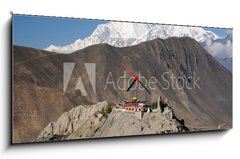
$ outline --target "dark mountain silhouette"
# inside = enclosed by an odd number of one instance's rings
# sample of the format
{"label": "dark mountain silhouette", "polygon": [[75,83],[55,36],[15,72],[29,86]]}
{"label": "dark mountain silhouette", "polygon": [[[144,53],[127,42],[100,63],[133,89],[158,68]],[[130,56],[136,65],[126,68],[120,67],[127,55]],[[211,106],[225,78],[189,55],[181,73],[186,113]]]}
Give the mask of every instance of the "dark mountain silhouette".
{"label": "dark mountain silhouette", "polygon": [[[220,124],[226,128],[232,128],[232,74],[200,46],[200,44],[193,39],[185,37],[183,38],[169,38],[165,40],[159,39],[141,43],[135,46],[118,48],[105,44],[94,45],[70,54],[60,54],[49,52],[18,46],[14,46],[14,80],[13,86],[14,90],[13,113],[13,142],[27,142],[37,137],[46,125],[52,121],[56,121],[63,112],[67,111],[76,106],[94,104],[106,100],[110,102],[117,102],[119,98],[123,100],[130,98],[134,95],[134,91],[127,92],[126,90],[118,91],[111,84],[104,90],[110,71],[115,82],[124,74],[124,68],[122,64],[126,65],[137,74],[140,70],[141,75],[149,79],[153,76],[158,80],[155,86],[156,90],[152,91],[152,95],[146,95],[149,101],[155,101],[160,96],[168,99],[178,119],[184,119],[185,125],[192,130],[213,130],[218,128]],[[183,89],[162,89],[167,86],[166,80],[170,81],[170,74],[185,80],[177,80],[173,86],[182,86],[184,82],[191,86],[195,85],[193,79],[187,79],[190,77],[200,77],[197,83],[200,89],[188,89],[184,86]],[[76,64],[65,94],[63,95],[63,62],[74,62]],[[85,67],[84,63],[96,63],[96,93],[95,95]],[[82,96],[80,91],[74,90],[79,76],[81,77],[88,96]],[[139,98],[144,97],[144,91],[139,91]],[[161,76],[168,71],[164,80]],[[124,84],[120,82],[120,85]]]}

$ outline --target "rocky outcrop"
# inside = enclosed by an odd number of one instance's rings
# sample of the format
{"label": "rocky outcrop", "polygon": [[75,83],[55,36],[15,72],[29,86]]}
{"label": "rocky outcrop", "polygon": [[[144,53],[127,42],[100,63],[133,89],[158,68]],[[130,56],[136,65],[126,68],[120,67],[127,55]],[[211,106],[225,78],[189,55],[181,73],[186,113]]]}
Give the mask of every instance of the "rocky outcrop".
{"label": "rocky outcrop", "polygon": [[75,132],[81,132],[78,137],[80,138],[91,137],[92,137],[100,126],[104,123],[105,119],[101,113],[102,108],[103,108],[108,105],[106,101],[103,102],[100,102],[94,105],[88,106],[83,106],[81,105],[77,107],[73,108],[69,111],[64,113],[60,116],[56,122],[53,122],[49,123],[41,133],[36,140],[37,141],[53,140],[58,139],[64,139],[70,136],[75,134]]}
{"label": "rocky outcrop", "polygon": [[74,108],[69,111],[62,114],[56,122],[51,122],[41,133],[35,141],[41,141],[60,140],[90,138],[92,138],[122,136],[140,135],[149,134],[174,133],[188,131],[188,129],[174,115],[172,108],[168,105],[164,106],[163,110],[155,109],[154,112],[148,113],[143,113],[142,118],[137,117],[134,113],[129,113],[117,110],[116,108],[113,108],[111,113],[104,117],[101,110],[109,104],[105,101],[89,106],[79,106]]}
{"label": "rocky outcrop", "polygon": [[123,136],[128,136],[137,135],[152,134],[173,133],[182,132],[187,130],[184,125],[183,125],[173,118],[172,113],[173,113],[171,109],[167,108],[163,111],[163,113],[160,112],[144,113],[142,118],[141,119],[132,114],[127,113],[123,112],[115,112],[111,113],[105,122],[105,124],[101,127],[99,129],[94,136],[95,137],[102,137]]}

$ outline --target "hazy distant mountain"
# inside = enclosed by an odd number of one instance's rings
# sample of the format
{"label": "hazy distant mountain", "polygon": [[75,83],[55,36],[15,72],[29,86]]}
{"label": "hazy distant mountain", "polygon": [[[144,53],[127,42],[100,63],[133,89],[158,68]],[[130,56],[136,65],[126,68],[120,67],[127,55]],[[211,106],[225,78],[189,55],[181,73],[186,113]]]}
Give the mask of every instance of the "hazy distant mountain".
{"label": "hazy distant mountain", "polygon": [[229,34],[229,35],[222,39],[210,40],[212,39],[210,39],[205,42],[201,43],[202,46],[214,57],[223,65],[230,71],[232,72],[232,34]]}
{"label": "hazy distant mountain", "polygon": [[[94,104],[102,101],[117,102],[119,96],[123,101],[127,98],[131,98],[131,94],[127,93],[126,90],[120,91],[114,90],[114,87],[108,87],[104,89],[110,71],[115,81],[123,75],[124,69],[122,64],[126,64],[131,69],[135,72],[140,71],[142,75],[148,79],[152,76],[155,76],[157,80],[156,89],[152,94],[147,97],[150,102],[155,101],[160,96],[169,99],[176,116],[180,119],[184,119],[185,123],[188,128],[199,130],[210,130],[217,129],[219,124],[224,124],[226,128],[232,127],[232,74],[205,50],[201,46],[195,39],[186,38],[179,38],[157,39],[145,42],[132,46],[119,48],[106,44],[93,45],[84,49],[68,54],[61,54],[21,47],[14,46],[14,92],[13,127],[14,131],[13,136],[14,142],[27,141],[36,138],[46,125],[55,120],[63,113],[78,105],[85,105]],[[201,89],[175,89],[171,88],[166,90],[162,89],[168,84],[162,78],[163,72],[167,72],[176,77],[181,77],[186,81],[188,85],[193,85],[195,81],[186,79],[192,76],[200,77],[198,84]],[[75,62],[76,66],[70,79],[65,95],[63,96],[63,62]],[[86,62],[92,63],[96,63],[96,95],[94,92],[85,69],[83,69]],[[80,75],[88,95],[84,96],[74,88]],[[174,86],[179,85],[183,85],[182,81],[178,80]],[[167,81],[171,78],[167,76]]]}
{"label": "hazy distant mountain", "polygon": [[232,57],[228,57],[230,58],[223,58],[217,59],[221,64],[227,68],[228,68],[228,70],[232,72]]}

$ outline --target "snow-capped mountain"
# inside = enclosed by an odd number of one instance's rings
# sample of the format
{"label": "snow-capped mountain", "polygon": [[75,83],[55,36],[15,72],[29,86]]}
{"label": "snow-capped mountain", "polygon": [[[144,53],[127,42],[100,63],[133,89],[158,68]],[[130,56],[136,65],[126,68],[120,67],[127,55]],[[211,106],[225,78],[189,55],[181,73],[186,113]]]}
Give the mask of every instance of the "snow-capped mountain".
{"label": "snow-capped mountain", "polygon": [[199,42],[204,42],[210,39],[215,40],[221,38],[217,36],[217,35],[210,31],[207,31],[200,27],[195,27],[173,26],[168,25],[150,24],[135,23],[119,22],[108,22],[110,23],[102,24],[98,25],[94,32],[88,37],[84,39],[77,39],[74,43],[64,46],[57,46],[51,45],[44,50],[51,51],[61,53],[70,53],[77,50],[96,44],[105,43],[118,47],[122,47],[134,45],[138,44],[145,41],[152,40],[158,38],[162,38],[164,39],[170,37],[182,37],[187,36],[193,38]]}
{"label": "snow-capped mountain", "polygon": [[221,63],[229,70],[232,70],[232,60],[228,60],[226,65],[226,58],[232,58],[232,40],[231,33],[225,38],[220,37],[214,33],[206,30],[201,27],[176,26],[169,25],[149,24],[139,23],[117,22],[110,22],[108,23],[98,25],[92,34],[84,39],[77,39],[74,43],[64,46],[57,46],[51,45],[44,50],[48,51],[67,54],[84,48],[93,45],[97,44],[106,43],[118,47],[122,47],[136,45],[142,42],[152,40],[158,38],[165,39],[169,37],[190,37],[194,39],[200,43],[207,51]]}

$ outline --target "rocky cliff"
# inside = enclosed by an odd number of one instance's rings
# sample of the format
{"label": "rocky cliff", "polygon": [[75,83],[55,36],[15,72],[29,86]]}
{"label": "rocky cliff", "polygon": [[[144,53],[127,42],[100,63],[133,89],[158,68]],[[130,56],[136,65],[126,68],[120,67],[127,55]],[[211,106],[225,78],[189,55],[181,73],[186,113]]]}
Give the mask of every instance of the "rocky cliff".
{"label": "rocky cliff", "polygon": [[175,117],[172,108],[169,106],[165,106],[163,110],[157,109],[150,113],[132,113],[126,112],[119,110],[114,107],[110,113],[105,116],[101,112],[108,104],[105,100],[104,102],[100,102],[94,105],[86,106],[81,105],[77,107],[73,108],[69,111],[64,113],[59,117],[57,121],[49,123],[47,127],[43,130],[35,141],[67,140],[70,139],[96,138],[105,137],[128,136],[138,135],[153,134],[172,133],[183,132],[188,131],[183,122]]}

